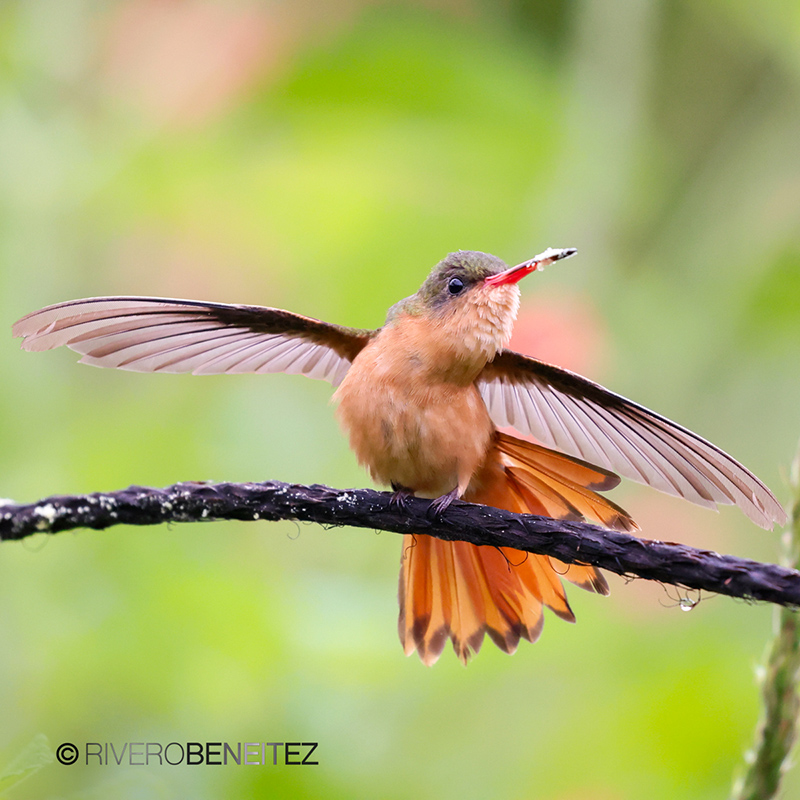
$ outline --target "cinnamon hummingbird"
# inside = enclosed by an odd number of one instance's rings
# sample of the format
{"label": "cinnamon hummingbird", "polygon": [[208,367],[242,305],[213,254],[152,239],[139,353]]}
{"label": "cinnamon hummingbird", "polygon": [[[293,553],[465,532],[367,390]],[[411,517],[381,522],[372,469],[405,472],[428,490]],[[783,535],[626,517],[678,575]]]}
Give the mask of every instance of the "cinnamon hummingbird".
{"label": "cinnamon hummingbird", "polygon": [[[24,316],[12,328],[26,350],[38,351],[65,345],[82,354],[81,363],[136,371],[205,374],[294,372],[333,383],[337,416],[358,459],[376,482],[393,487],[398,503],[409,494],[432,499],[435,512],[457,498],[510,510],[572,520],[592,519],[612,529],[633,530],[639,528],[627,512],[601,494],[619,484],[621,475],[700,505],[734,504],[764,529],[786,521],[786,514],[767,486],[731,457],[691,431],[570,371],[506,349],[519,306],[519,281],[525,276],[577,251],[548,249],[537,257],[510,268],[496,256],[470,251],[453,252],[436,265],[417,293],[391,306],[385,324],[375,331],[346,328],[275,308],[143,297],[100,297],[56,304]],[[575,621],[560,578],[605,596],[609,585],[597,569],[514,550],[443,541],[424,535],[405,535],[401,557],[399,635],[406,654],[416,651],[426,665],[436,662],[449,638],[463,663],[480,649],[485,633],[505,652],[514,653],[521,638],[534,642],[542,630],[544,605],[564,620]],[[537,440],[539,445],[498,431],[507,425]]]}

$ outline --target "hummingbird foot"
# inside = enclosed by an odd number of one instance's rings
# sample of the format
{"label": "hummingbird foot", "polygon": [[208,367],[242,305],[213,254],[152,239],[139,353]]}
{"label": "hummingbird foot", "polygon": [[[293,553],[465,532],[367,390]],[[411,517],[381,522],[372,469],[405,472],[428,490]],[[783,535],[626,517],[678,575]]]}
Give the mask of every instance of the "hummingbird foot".
{"label": "hummingbird foot", "polygon": [[449,492],[433,500],[430,505],[426,513],[429,518],[434,519],[440,516],[449,506],[454,500],[459,498],[460,494],[457,486]]}
{"label": "hummingbird foot", "polygon": [[406,509],[408,505],[408,499],[414,495],[413,491],[407,488],[393,482],[391,485],[393,493],[390,499],[390,505],[396,505],[402,509]]}

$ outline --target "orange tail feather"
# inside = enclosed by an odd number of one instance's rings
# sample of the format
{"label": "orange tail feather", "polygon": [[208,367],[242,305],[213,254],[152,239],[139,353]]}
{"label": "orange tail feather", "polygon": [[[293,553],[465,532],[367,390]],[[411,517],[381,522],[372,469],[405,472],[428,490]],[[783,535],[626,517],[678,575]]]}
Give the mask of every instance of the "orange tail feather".
{"label": "orange tail feather", "polygon": [[[463,542],[447,542],[423,535],[405,535],[401,565],[399,635],[407,656],[416,650],[424,663],[430,665],[437,661],[449,637],[459,658],[465,663],[479,651],[486,633],[503,652],[514,653],[521,637],[534,643],[542,631],[544,605],[566,621],[576,621],[559,578],[565,578],[580,587],[606,595],[609,588],[601,573],[591,566],[566,564],[555,559],[508,548],[479,547]],[[518,512],[539,514],[561,519],[594,519],[607,526],[632,531],[638,527],[623,509],[593,491],[613,488],[619,481],[616,475],[600,468],[498,432],[494,446],[479,474],[472,481],[463,499]]]}

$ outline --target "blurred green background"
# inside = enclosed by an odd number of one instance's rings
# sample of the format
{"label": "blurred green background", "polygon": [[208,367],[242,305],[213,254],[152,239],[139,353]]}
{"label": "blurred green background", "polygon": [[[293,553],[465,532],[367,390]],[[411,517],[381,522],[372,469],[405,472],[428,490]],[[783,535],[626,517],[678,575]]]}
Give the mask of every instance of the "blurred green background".
{"label": "blurred green background", "polygon": [[[579,257],[526,280],[516,347],[574,368],[696,430],[744,461],[788,502],[787,471],[800,430],[800,8],[794,0],[615,0],[380,3],[352,0],[283,3],[138,0],[5,0],[0,6],[0,328],[6,332],[0,352],[0,495],[25,503],[45,496],[192,480],[281,480],[368,486],[332,417],[329,385],[293,376],[191,377],[113,372],[78,366],[72,352],[23,354],[9,335],[13,320],[48,303],[91,295],[140,294],[274,305],[348,325],[377,327],[388,305],[416,290],[432,265],[455,248],[486,250],[514,264],[548,247],[578,247]],[[611,577],[611,598],[570,590],[577,626],[549,617],[541,641],[508,658],[489,643],[465,670],[449,649],[431,670],[402,655],[396,636],[398,536],[293,524],[213,524],[58,534],[0,547],[0,766],[14,758],[38,733],[60,742],[319,741],[316,767],[47,767],[8,791],[9,798],[488,797],[606,800],[724,798],[759,714],[754,673],[771,630],[771,608],[707,597],[690,613],[681,613],[677,591]],[[770,561],[777,557],[779,533],[764,533],[731,508],[717,515],[630,485],[614,495],[641,523],[644,535]],[[784,796],[800,796],[800,775],[794,770]]]}

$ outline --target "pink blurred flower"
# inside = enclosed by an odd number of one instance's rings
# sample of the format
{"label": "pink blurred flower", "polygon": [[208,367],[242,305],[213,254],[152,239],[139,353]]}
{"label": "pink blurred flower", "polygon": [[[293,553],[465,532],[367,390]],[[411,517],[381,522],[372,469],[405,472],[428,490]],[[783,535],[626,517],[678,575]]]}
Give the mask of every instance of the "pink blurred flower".
{"label": "pink blurred flower", "polygon": [[109,21],[106,34],[106,50],[102,65],[110,91],[139,106],[158,122],[189,124],[198,122],[227,109],[244,90],[273,69],[284,59],[290,40],[290,24],[275,6],[248,4],[224,4],[195,0],[168,2],[161,0],[131,0],[118,6]]}
{"label": "pink blurred flower", "polygon": [[607,362],[610,343],[606,325],[591,299],[584,295],[566,292],[550,291],[523,298],[518,318],[510,345],[510,349],[586,375],[594,379],[601,374]]}

